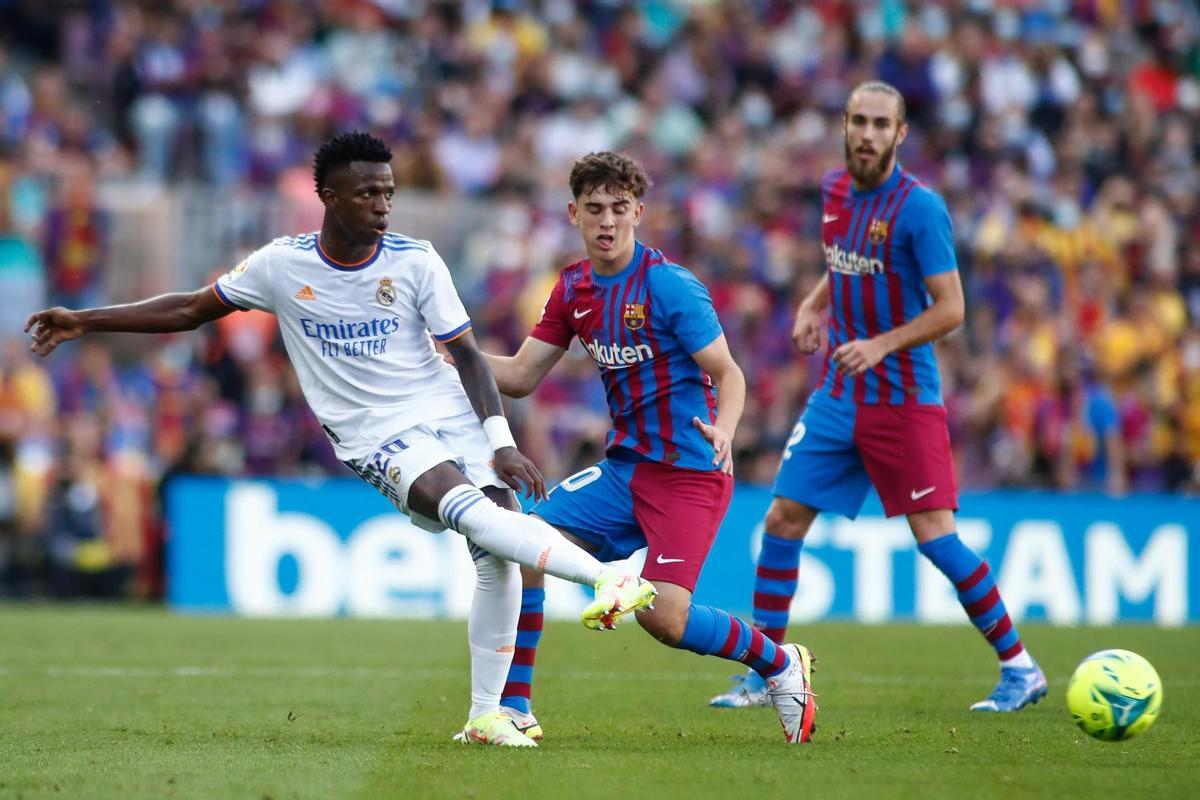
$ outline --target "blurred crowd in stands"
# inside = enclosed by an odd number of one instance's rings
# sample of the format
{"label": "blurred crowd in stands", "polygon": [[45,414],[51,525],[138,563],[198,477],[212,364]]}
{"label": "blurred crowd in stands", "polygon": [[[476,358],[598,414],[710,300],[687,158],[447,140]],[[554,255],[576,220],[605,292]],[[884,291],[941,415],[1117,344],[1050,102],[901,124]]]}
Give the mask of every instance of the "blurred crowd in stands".
{"label": "blurred crowd in stands", "polygon": [[[107,181],[259,188],[315,208],[306,166],[313,148],[336,129],[368,128],[393,144],[397,179],[405,188],[488,200],[492,210],[461,248],[462,291],[485,349],[513,351],[537,317],[557,270],[582,254],[565,214],[569,162],[587,151],[618,148],[642,160],[655,181],[640,236],[706,282],[751,390],[735,447],[740,479],[770,481],[784,440],[819,372],[820,357],[797,358],[789,341],[794,305],[821,275],[819,178],[842,161],[841,110],[852,85],[877,76],[906,95],[911,133],[899,152],[904,166],[944,194],[952,213],[967,301],[968,324],[937,347],[962,485],[1195,493],[1200,485],[1200,19],[1195,4],[1131,0],[848,0],[778,1],[434,0],[0,0],[0,286],[5,343],[0,371],[0,593],[28,594],[48,585],[59,593],[158,592],[162,490],[175,474],[270,475],[345,474],[301,398],[269,317],[238,313],[201,332],[131,343],[132,337],[86,339],[36,363],[20,330],[25,313],[44,302],[75,307],[106,302],[110,221],[96,194]],[[569,355],[533,397],[512,404],[519,440],[552,480],[600,457],[608,416],[594,365],[580,352]]]}

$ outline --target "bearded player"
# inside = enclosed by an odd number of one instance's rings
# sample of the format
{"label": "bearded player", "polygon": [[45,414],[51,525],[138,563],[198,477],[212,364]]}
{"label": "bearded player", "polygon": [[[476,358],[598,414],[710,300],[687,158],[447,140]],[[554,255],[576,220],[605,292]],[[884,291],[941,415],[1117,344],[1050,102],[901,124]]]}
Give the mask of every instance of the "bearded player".
{"label": "bearded player", "polygon": [[[976,711],[1011,712],[1037,701],[1047,693],[1046,677],[1025,649],[1003,603],[988,564],[956,534],[957,486],[933,343],[962,324],[965,307],[945,201],[896,164],[896,150],[907,134],[904,99],[894,87],[874,80],[853,89],[844,114],[845,167],[828,174],[822,182],[822,236],[828,272],[799,307],[792,337],[799,351],[810,355],[821,347],[820,313],[829,308],[828,348],[823,375],[787,442],[768,514],[755,578],[754,621],[772,641],[781,642],[787,629],[789,607],[797,586],[802,542],[820,510],[855,518],[873,484],[889,517],[905,514],[920,552],[953,583],[968,617],[997,653],[1001,679],[988,697],[970,706]],[[711,700],[715,707],[767,705],[767,692],[758,674],[737,675],[732,690]]]}

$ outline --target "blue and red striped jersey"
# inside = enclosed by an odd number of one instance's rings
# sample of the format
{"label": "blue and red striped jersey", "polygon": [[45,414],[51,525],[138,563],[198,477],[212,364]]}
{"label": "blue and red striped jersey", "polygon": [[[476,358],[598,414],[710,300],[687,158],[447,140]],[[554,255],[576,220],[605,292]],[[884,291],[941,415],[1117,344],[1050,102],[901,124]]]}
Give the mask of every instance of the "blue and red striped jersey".
{"label": "blue and red striped jersey", "polygon": [[722,331],[707,290],[692,273],[638,242],[630,263],[616,274],[607,276],[594,273],[587,258],[563,269],[532,337],[565,349],[576,335],[601,371],[613,424],[606,440],[608,455],[640,457],[697,470],[713,470],[714,449],[693,426],[693,417],[712,423],[716,418],[716,393],[712,380],[690,356],[716,340]]}
{"label": "blue and red striped jersey", "polygon": [[829,172],[822,181],[822,238],[830,289],[829,345],[819,389],[834,397],[867,404],[942,403],[940,379],[932,342],[891,353],[872,369],[857,377],[837,374],[831,354],[846,341],[870,338],[911,321],[933,303],[923,283],[927,277],[957,269],[950,216],[942,198],[897,165],[888,180],[874,190],[859,192],[853,188],[851,175],[845,168]]}

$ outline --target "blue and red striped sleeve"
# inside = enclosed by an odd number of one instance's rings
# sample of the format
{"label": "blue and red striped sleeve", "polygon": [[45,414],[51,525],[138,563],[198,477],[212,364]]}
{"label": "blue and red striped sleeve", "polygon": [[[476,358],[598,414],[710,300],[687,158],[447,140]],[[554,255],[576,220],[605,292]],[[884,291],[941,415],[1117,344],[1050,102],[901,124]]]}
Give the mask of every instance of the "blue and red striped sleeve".
{"label": "blue and red striped sleeve", "polygon": [[954,245],[951,218],[944,200],[936,193],[919,186],[912,194],[901,218],[911,226],[913,251],[922,279],[958,269]]}
{"label": "blue and red striped sleeve", "polygon": [[531,337],[563,349],[569,348],[574,332],[569,322],[567,304],[565,298],[564,278],[560,276],[553,289],[544,307],[541,318],[530,333]]}
{"label": "blue and red striped sleeve", "polygon": [[659,310],[668,322],[669,328],[687,352],[693,354],[712,343],[722,332],[711,298],[706,288],[690,271],[666,261],[662,266],[650,272],[652,283],[652,296],[660,305]]}

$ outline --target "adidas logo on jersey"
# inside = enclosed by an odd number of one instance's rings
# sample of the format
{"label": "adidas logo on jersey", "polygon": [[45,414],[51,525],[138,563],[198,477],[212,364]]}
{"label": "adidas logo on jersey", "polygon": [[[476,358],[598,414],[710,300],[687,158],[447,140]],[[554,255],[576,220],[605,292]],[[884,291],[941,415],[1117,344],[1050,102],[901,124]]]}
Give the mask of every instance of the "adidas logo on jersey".
{"label": "adidas logo on jersey", "polygon": [[317,300],[311,286],[305,285],[294,296],[297,300],[313,301]]}

